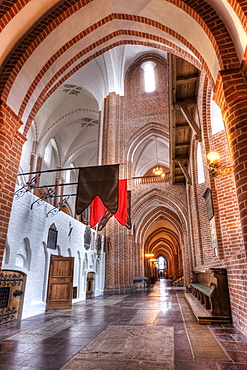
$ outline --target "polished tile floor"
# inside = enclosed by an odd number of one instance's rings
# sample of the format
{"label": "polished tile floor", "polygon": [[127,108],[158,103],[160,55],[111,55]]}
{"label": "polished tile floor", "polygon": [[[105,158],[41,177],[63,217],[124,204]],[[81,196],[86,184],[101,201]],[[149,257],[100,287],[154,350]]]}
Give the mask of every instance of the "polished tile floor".
{"label": "polished tile floor", "polygon": [[[166,343],[172,363],[172,367],[176,370],[185,369],[216,370],[238,370],[247,369],[247,338],[232,325],[216,325],[212,326],[198,325],[184,298],[182,288],[170,288],[168,280],[161,280],[152,287],[138,290],[136,294],[97,297],[74,305],[71,310],[55,311],[45,313],[26,319],[0,325],[0,369],[8,370],[21,369],[50,369],[73,368],[73,364],[78,363],[76,368],[85,369],[89,368],[83,361],[83,357],[92,343],[101,341],[102,334],[112,332],[113,327],[116,336],[124,329],[133,328],[140,334],[140,328],[152,327],[153,333],[165,332],[169,330],[170,338],[172,332],[172,340]],[[136,362],[134,354],[130,359],[128,365],[122,365],[112,356],[111,369],[122,370],[137,369],[149,369],[151,363],[153,369],[171,369],[157,360],[156,356],[150,357],[149,365],[145,366],[145,361]],[[143,341],[146,352],[158,354],[165,349],[159,338],[159,342],[152,341],[148,344]],[[107,370],[107,367],[96,365],[92,360],[89,369]],[[115,330],[120,326],[122,330]]]}

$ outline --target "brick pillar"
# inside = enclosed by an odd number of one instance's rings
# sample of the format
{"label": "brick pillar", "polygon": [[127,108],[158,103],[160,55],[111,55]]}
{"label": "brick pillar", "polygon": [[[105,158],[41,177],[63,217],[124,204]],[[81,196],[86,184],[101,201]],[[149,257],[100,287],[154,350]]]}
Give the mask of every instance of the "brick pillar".
{"label": "brick pillar", "polygon": [[3,102],[0,107],[0,265],[1,267],[4,250],[6,245],[8,226],[12,204],[17,175],[22,151],[22,147],[26,139],[23,135],[18,132],[18,130],[22,123],[12,110]]}
{"label": "brick pillar", "polygon": [[[107,236],[110,237],[111,247],[107,253],[106,260],[106,291],[112,291],[117,293],[121,293],[127,291],[131,285],[132,277],[132,273],[130,272],[131,266],[129,259],[131,245],[128,239],[128,232],[126,228],[120,224],[112,217],[106,227]],[[102,164],[115,164],[120,163],[120,178],[123,178],[124,168],[121,158],[121,145],[123,138],[120,133],[122,125],[120,115],[120,110],[121,98],[115,93],[110,93],[105,100],[104,111],[104,127],[102,149]]]}
{"label": "brick pillar", "polygon": [[118,148],[116,144],[117,136],[117,129],[119,126],[119,113],[120,97],[114,93],[110,93],[105,100],[104,111],[104,122],[103,145],[103,164],[113,164],[117,163],[118,152]]}
{"label": "brick pillar", "polygon": [[215,89],[214,99],[221,109],[226,126],[226,130],[227,134],[231,158],[234,169],[234,175],[235,179],[238,203],[239,207],[242,230],[245,246],[245,250],[247,250],[247,85],[243,76],[238,70],[228,70],[224,71],[220,71],[218,77]]}

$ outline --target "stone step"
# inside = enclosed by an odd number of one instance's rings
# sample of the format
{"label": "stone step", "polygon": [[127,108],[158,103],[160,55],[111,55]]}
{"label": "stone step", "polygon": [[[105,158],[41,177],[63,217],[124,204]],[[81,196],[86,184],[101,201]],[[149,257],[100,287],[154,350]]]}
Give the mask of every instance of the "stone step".
{"label": "stone step", "polygon": [[198,300],[196,297],[194,297],[192,293],[185,293],[185,297],[191,308],[199,324],[210,324],[215,323],[219,324],[220,323],[230,323],[230,318],[227,316],[212,316],[210,310],[206,310]]}

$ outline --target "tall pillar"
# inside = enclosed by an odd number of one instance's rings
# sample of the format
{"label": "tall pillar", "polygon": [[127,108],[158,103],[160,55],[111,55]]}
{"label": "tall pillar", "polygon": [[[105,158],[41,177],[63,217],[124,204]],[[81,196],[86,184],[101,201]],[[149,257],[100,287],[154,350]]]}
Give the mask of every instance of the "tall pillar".
{"label": "tall pillar", "polygon": [[12,110],[3,102],[0,107],[0,265],[1,267],[4,250],[6,245],[8,226],[11,210],[18,169],[22,151],[22,147],[26,139],[18,130],[22,123]]}
{"label": "tall pillar", "polygon": [[[107,252],[106,261],[106,291],[111,291],[117,293],[124,293],[130,289],[131,281],[133,276],[130,277],[131,273],[131,264],[129,259],[131,244],[129,241],[127,228],[119,224],[113,216],[106,226],[107,237],[110,237],[111,247]],[[122,149],[123,136],[121,136],[122,122],[120,115],[121,109],[121,97],[115,93],[110,93],[105,100],[104,113],[104,127],[102,149],[102,164],[107,165],[120,163],[119,174],[120,179],[124,179],[124,163]]]}
{"label": "tall pillar", "polygon": [[117,145],[117,138],[118,134],[117,130],[119,127],[119,123],[120,99],[119,95],[114,93],[110,93],[105,100],[104,115],[104,122],[103,145],[103,164],[113,164],[117,163],[119,156],[119,149]]}
{"label": "tall pillar", "polygon": [[214,97],[216,102],[221,109],[225,123],[232,163],[234,170],[235,182],[241,222],[242,230],[245,246],[245,250],[247,250],[247,85],[243,76],[238,70],[225,70],[219,72]]}

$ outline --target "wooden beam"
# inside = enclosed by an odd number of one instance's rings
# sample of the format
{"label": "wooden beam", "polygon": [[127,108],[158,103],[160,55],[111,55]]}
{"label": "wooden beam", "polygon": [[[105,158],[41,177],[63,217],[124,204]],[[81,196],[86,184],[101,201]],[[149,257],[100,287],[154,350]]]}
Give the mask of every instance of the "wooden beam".
{"label": "wooden beam", "polygon": [[189,175],[187,167],[185,167],[184,163],[181,161],[179,160],[177,161],[187,181],[187,183],[191,185],[192,183],[190,175]]}
{"label": "wooden beam", "polygon": [[176,82],[177,85],[185,84],[190,83],[197,82],[199,78],[198,74],[192,74],[194,75],[181,76],[177,77]]}
{"label": "wooden beam", "polygon": [[201,141],[202,140],[201,131],[193,117],[190,113],[186,104],[180,104],[179,107],[181,111],[191,128],[195,134],[195,139],[199,141]]}
{"label": "wooden beam", "polygon": [[180,161],[178,160],[182,161],[186,161],[189,160],[188,156],[184,155],[178,155],[175,157],[175,161]]}
{"label": "wooden beam", "polygon": [[189,141],[188,143],[176,143],[175,148],[179,149],[180,148],[189,147],[190,145]]}
{"label": "wooden beam", "polygon": [[187,105],[188,108],[192,108],[196,106],[196,98],[194,97],[186,97],[182,98],[177,98],[176,103],[179,108],[179,105],[183,104],[183,103]]}
{"label": "wooden beam", "polygon": [[190,129],[190,126],[186,123],[180,123],[178,124],[177,122],[176,127],[176,129]]}

